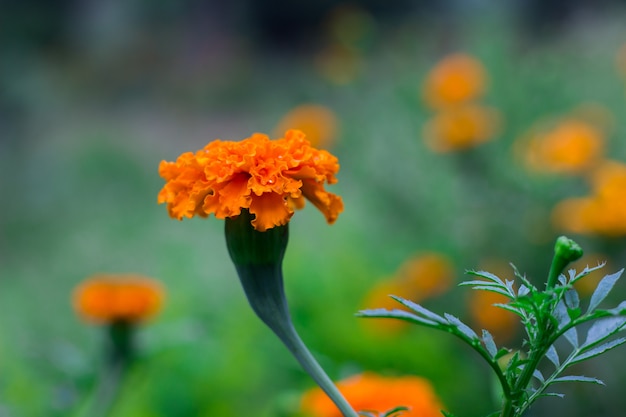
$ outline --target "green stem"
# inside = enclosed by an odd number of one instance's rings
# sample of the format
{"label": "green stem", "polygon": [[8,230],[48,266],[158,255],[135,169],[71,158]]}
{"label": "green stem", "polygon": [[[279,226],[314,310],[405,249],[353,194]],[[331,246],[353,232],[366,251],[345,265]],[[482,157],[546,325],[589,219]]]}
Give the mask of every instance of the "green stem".
{"label": "green stem", "polygon": [[249,266],[235,265],[250,305],[259,318],[275,333],[304,369],[336,405],[344,417],[358,417],[358,415],[339,391],[333,382],[326,374],[300,338],[292,323],[282,283],[283,279],[280,267],[274,266]]}

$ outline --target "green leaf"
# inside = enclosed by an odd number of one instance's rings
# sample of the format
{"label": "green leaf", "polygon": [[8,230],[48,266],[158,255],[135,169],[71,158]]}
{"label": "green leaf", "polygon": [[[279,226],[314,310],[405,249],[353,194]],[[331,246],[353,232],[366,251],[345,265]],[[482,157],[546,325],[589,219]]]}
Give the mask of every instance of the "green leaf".
{"label": "green leaf", "polygon": [[570,362],[571,364],[581,362],[588,359],[595,357],[610,350],[623,344],[626,342],[626,338],[618,338],[605,343],[595,347],[583,353],[578,355]]}
{"label": "green leaf", "polygon": [[546,392],[548,393],[543,393],[538,397],[555,397],[564,398],[565,396],[565,394],[553,392]]}
{"label": "green leaf", "polygon": [[578,293],[575,289],[572,288],[565,292],[565,295],[564,300],[566,305],[568,309],[579,309],[580,302],[579,298]]}
{"label": "green leaf", "polygon": [[390,297],[399,302],[411,310],[427,318],[428,320],[442,324],[449,324],[444,318],[433,312],[427,309],[422,306],[411,301],[398,296],[393,295]]}
{"label": "green leaf", "polygon": [[599,342],[616,333],[622,329],[626,323],[626,317],[610,317],[597,320],[588,330],[586,339],[582,347],[583,349],[591,346]]}
{"label": "green leaf", "polygon": [[410,321],[415,323],[424,325],[432,327],[434,326],[438,326],[439,324],[435,322],[418,316],[409,312],[402,310],[396,309],[392,310],[388,310],[383,308],[373,309],[359,311],[356,315],[357,317],[370,318],[393,318]]}
{"label": "green leaf", "polygon": [[552,344],[546,353],[546,358],[558,369],[560,365],[560,361],[558,355],[558,354],[554,346]]}
{"label": "green leaf", "polygon": [[465,272],[469,275],[472,275],[484,278],[490,281],[497,283],[503,287],[505,287],[504,281],[496,275],[486,271],[475,271],[471,270]]}
{"label": "green leaf", "polygon": [[[456,417],[455,415],[451,413],[444,410],[440,410],[444,417]],[[499,415],[499,414],[500,413],[496,414]]]}
{"label": "green leaf", "polygon": [[566,331],[563,335],[568,342],[576,349],[579,345],[579,342],[578,333],[575,327],[573,327]]}
{"label": "green leaf", "polygon": [[593,383],[601,385],[605,385],[604,382],[596,378],[583,376],[575,376],[571,375],[573,376],[567,376],[556,378],[551,381],[551,383],[570,382],[582,382]]}
{"label": "green leaf", "polygon": [[459,331],[472,340],[476,340],[476,341],[480,340],[477,334],[468,326],[462,322],[456,317],[448,313],[444,313],[445,317],[452,326],[456,327]]}
{"label": "green leaf", "polygon": [[600,269],[605,266],[606,262],[602,262],[597,265],[598,266],[592,267],[586,266],[578,275],[574,277],[570,277],[569,284],[572,284],[584,277],[597,270]]}
{"label": "green leaf", "polygon": [[482,332],[482,340],[485,346],[485,347],[493,359],[497,355],[498,351],[492,335],[487,330],[483,329]]}
{"label": "green leaf", "polygon": [[594,311],[598,306],[607,296],[612,289],[615,284],[620,277],[623,271],[623,269],[615,273],[605,276],[599,283],[591,298],[587,312],[587,314]]}
{"label": "green leaf", "polygon": [[404,412],[409,410],[409,408],[404,406],[398,406],[381,414],[381,417],[390,417],[402,414]]}

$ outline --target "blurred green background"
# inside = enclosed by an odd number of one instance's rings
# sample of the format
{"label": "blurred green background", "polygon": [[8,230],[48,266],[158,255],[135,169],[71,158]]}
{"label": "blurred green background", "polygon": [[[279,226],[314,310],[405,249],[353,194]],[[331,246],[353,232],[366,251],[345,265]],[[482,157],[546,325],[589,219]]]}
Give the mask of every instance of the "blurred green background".
{"label": "blurred green background", "polygon": [[[160,279],[168,290],[163,313],[140,330],[141,360],[133,371],[113,416],[296,416],[300,396],[313,383],[249,309],[224,245],[222,222],[214,219],[171,220],[155,198],[163,183],[157,172],[158,163],[201,148],[212,139],[239,140],[255,132],[271,133],[287,111],[302,103],[318,103],[334,112],[339,130],[329,148],[341,161],[339,183],[328,189],[344,197],[346,210],[330,228],[311,205],[293,217],[285,265],[286,287],[296,327],[334,380],[368,369],[385,374],[414,374],[428,378],[447,407],[460,416],[481,416],[494,409],[491,374],[477,356],[451,338],[420,328],[381,333],[353,315],[362,308],[369,291],[415,254],[434,251],[451,259],[457,283],[464,279],[463,272],[493,260],[512,262],[539,286],[547,274],[554,240],[562,232],[550,223],[551,209],[562,199],[589,194],[589,185],[582,176],[538,175],[515,159],[515,142],[539,119],[564,115],[585,102],[601,105],[610,119],[605,156],[626,163],[626,77],[616,64],[618,51],[626,43],[625,2],[601,2],[590,8],[583,2],[376,2],[292,2],[110,1],[29,1],[0,4],[0,186],[5,200],[0,215],[0,417],[69,416],[88,397],[102,364],[103,329],[85,324],[71,311],[71,291],[84,278],[98,272],[134,272]],[[421,92],[425,76],[440,59],[453,52],[467,53],[481,61],[488,75],[488,89],[481,101],[501,112],[502,128],[492,140],[468,151],[433,153],[423,142],[422,128],[434,113],[423,104]],[[602,378],[608,386],[565,386],[566,399],[542,399],[528,415],[617,416],[626,408],[624,351],[620,349],[590,363],[580,373]],[[626,264],[626,241],[623,236],[571,235],[590,254],[599,253],[612,273]],[[430,307],[468,319],[467,291],[452,286],[446,293],[426,300]],[[623,282],[615,291],[617,298],[626,294]],[[349,10],[340,21],[336,10]]]}

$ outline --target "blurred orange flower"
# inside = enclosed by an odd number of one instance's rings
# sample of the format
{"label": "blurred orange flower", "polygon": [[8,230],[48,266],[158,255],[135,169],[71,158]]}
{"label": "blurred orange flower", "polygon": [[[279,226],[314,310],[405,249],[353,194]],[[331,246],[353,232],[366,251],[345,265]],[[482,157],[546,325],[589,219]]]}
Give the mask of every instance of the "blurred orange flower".
{"label": "blurred orange flower", "polygon": [[304,104],[294,108],[285,115],[279,122],[275,131],[281,133],[291,128],[297,129],[303,132],[313,147],[322,148],[326,148],[330,146],[336,138],[338,128],[338,121],[333,111],[326,107],[320,105],[310,104]]}
{"label": "blurred orange flower", "polygon": [[430,149],[436,152],[451,152],[471,148],[490,140],[498,133],[500,122],[500,115],[497,110],[475,104],[469,104],[443,110],[424,125],[424,138]]}
{"label": "blurred orange flower", "polygon": [[586,121],[570,117],[561,120],[552,126],[536,128],[523,138],[520,149],[526,164],[531,170],[543,172],[573,174],[577,174],[587,170],[599,162],[604,154],[606,140],[604,132],[598,127]]}
{"label": "blurred orange flower", "polygon": [[572,198],[564,200],[555,207],[552,213],[553,223],[557,228],[580,234],[594,234],[608,236],[622,236],[626,234],[626,165],[618,162],[606,161],[593,171],[591,178],[592,191],[590,196],[579,198]]}
{"label": "blurred orange flower", "polygon": [[211,214],[220,219],[238,216],[244,208],[255,216],[251,226],[260,231],[287,224],[294,213],[294,209],[303,207],[305,197],[323,213],[329,223],[333,223],[343,210],[343,199],[324,190],[324,182],[331,184],[338,182],[335,176],[339,169],[338,159],[326,151],[313,148],[300,130],[288,130],[283,139],[271,140],[264,134],[256,133],[240,142],[215,140],[195,153],[188,152],[179,156],[176,162],[161,161],[158,172],[167,182],[158,195],[158,203],[166,203],[170,216],[180,220],[184,217],[190,218],[195,215],[206,217]]}
{"label": "blurred orange flower", "polygon": [[[356,410],[365,411],[384,412],[399,406],[404,406],[411,409],[403,414],[403,416],[430,417],[440,417],[443,407],[432,386],[428,380],[416,376],[384,377],[371,372],[366,372],[338,382],[337,386],[346,399]],[[305,393],[301,401],[301,409],[307,417],[341,417],[342,415],[327,396],[317,387]]]}
{"label": "blurred orange flower", "polygon": [[480,97],[486,91],[486,72],[480,61],[469,55],[461,53],[457,53],[448,56],[441,60],[430,72],[424,80],[423,95],[426,104],[433,109],[440,109],[463,104]]}
{"label": "blurred orange flower", "polygon": [[[393,277],[384,280],[375,285],[366,296],[363,303],[365,308],[403,309],[403,306],[389,296],[395,295],[418,303],[426,299],[437,296],[445,292],[453,282],[454,268],[451,261],[445,256],[437,253],[429,252],[412,257],[403,263]],[[385,319],[368,319],[366,322],[368,326],[375,326],[376,330],[393,332],[408,326],[407,322],[399,320]]]}
{"label": "blurred orange flower", "polygon": [[139,275],[129,274],[99,274],[89,278],[77,286],[73,294],[73,304],[77,313],[85,319],[96,323],[107,324],[115,322],[127,322],[134,323],[141,322],[154,316],[161,308],[163,301],[164,295],[162,286],[156,281]]}
{"label": "blurred orange flower", "polygon": [[474,325],[477,329],[486,329],[494,336],[495,341],[501,343],[510,341],[515,334],[519,324],[519,319],[515,314],[493,305],[498,303],[505,304],[510,300],[503,295],[489,291],[477,290],[472,290],[470,294],[469,305],[470,316]]}

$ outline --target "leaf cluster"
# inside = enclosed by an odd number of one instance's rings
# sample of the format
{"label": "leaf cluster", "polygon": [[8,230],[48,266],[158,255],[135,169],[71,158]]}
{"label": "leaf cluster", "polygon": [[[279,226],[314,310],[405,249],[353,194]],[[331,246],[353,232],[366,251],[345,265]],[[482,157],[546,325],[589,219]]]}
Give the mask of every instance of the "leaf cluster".
{"label": "leaf cluster", "polygon": [[[598,356],[626,342],[626,337],[613,337],[626,327],[626,300],[614,308],[604,309],[599,306],[610,293],[623,271],[607,275],[600,281],[585,308],[581,305],[580,297],[573,284],[604,265],[600,265],[591,268],[587,267],[578,274],[574,269],[560,275],[554,285],[543,290],[537,288],[513,266],[516,280],[504,280],[493,274],[485,271],[468,271],[475,279],[460,284],[481,291],[491,291],[505,296],[508,302],[495,305],[517,315],[526,331],[522,348],[515,350],[497,346],[492,335],[484,328],[479,335],[455,316],[446,313],[440,315],[404,298],[391,296],[409,310],[372,309],[359,312],[359,317],[393,318],[450,333],[465,342],[485,360],[496,375],[502,390],[502,409],[491,416],[520,417],[539,397],[563,395],[550,390],[554,384],[573,381],[603,384],[602,380],[587,376],[566,374],[566,370],[574,365]],[[567,342],[568,352],[558,352],[555,344],[561,338]],[[583,326],[586,330],[580,335]]]}

